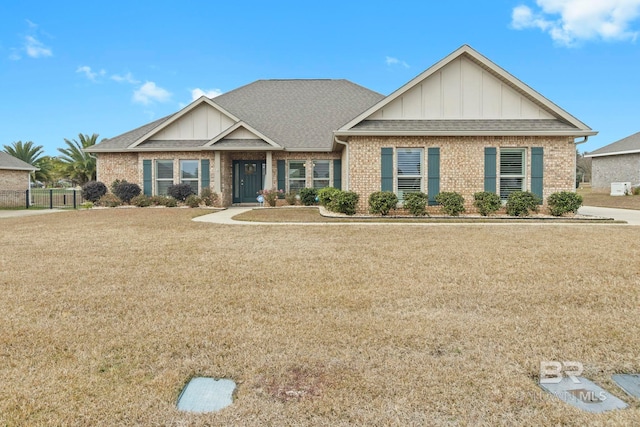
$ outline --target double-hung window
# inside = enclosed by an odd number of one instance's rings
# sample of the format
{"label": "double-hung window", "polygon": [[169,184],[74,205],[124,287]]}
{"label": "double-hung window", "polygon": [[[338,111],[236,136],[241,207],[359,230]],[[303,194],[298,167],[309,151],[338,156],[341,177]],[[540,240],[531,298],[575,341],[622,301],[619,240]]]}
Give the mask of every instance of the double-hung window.
{"label": "double-hung window", "polygon": [[198,160],[180,160],[180,175],[181,183],[186,183],[190,185],[194,193],[194,194],[198,194],[199,170],[199,164]]}
{"label": "double-hung window", "polygon": [[402,201],[404,194],[409,193],[422,191],[423,161],[423,149],[419,148],[398,148],[396,152],[397,154],[397,196]]}
{"label": "double-hung window", "polygon": [[525,175],[526,166],[525,149],[500,149],[500,196],[502,200],[506,200],[511,193],[517,191],[525,191],[526,182]]}
{"label": "double-hung window", "polygon": [[290,192],[297,192],[306,186],[306,166],[304,160],[300,161],[296,160],[289,160],[289,168],[288,183]]}
{"label": "double-hung window", "polygon": [[173,184],[173,160],[156,160],[156,194],[161,195],[167,195],[168,188]]}
{"label": "double-hung window", "polygon": [[313,160],[313,188],[323,188],[329,186],[330,178],[330,160]]}

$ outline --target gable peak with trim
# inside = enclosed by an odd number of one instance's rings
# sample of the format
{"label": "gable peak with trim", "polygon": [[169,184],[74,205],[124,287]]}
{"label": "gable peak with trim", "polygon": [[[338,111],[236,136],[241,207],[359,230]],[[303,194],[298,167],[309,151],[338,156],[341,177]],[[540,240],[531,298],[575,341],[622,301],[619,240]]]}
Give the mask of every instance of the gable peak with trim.
{"label": "gable peak with trim", "polygon": [[388,134],[405,135],[548,135],[587,136],[597,134],[592,129],[469,46],[463,45],[339,129],[336,135],[383,135]]}

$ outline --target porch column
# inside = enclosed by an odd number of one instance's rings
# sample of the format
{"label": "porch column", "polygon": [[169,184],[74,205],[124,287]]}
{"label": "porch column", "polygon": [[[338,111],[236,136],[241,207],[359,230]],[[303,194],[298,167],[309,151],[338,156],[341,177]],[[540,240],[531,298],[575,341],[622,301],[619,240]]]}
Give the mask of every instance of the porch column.
{"label": "porch column", "polygon": [[273,186],[273,181],[272,158],[272,152],[267,150],[266,155],[266,162],[265,181],[263,187],[263,189],[267,190],[272,188]]}
{"label": "porch column", "polygon": [[219,195],[221,195],[221,155],[219,151],[215,151],[214,154],[214,192]]}

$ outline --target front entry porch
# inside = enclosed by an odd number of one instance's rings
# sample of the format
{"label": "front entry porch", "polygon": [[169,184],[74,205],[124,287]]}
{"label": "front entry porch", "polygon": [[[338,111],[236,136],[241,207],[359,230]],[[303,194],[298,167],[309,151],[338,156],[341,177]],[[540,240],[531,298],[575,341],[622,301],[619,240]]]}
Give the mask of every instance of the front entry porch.
{"label": "front entry porch", "polygon": [[267,164],[265,160],[233,160],[232,165],[232,203],[235,204],[257,203],[258,192],[263,189],[266,178]]}

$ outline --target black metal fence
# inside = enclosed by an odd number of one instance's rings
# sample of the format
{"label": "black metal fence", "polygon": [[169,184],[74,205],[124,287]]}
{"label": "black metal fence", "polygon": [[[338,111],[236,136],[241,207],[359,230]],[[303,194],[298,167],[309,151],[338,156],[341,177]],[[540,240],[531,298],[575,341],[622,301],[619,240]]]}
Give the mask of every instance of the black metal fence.
{"label": "black metal fence", "polygon": [[0,209],[39,208],[51,209],[58,208],[76,209],[84,202],[81,190],[71,189],[33,189],[22,191],[0,190]]}

